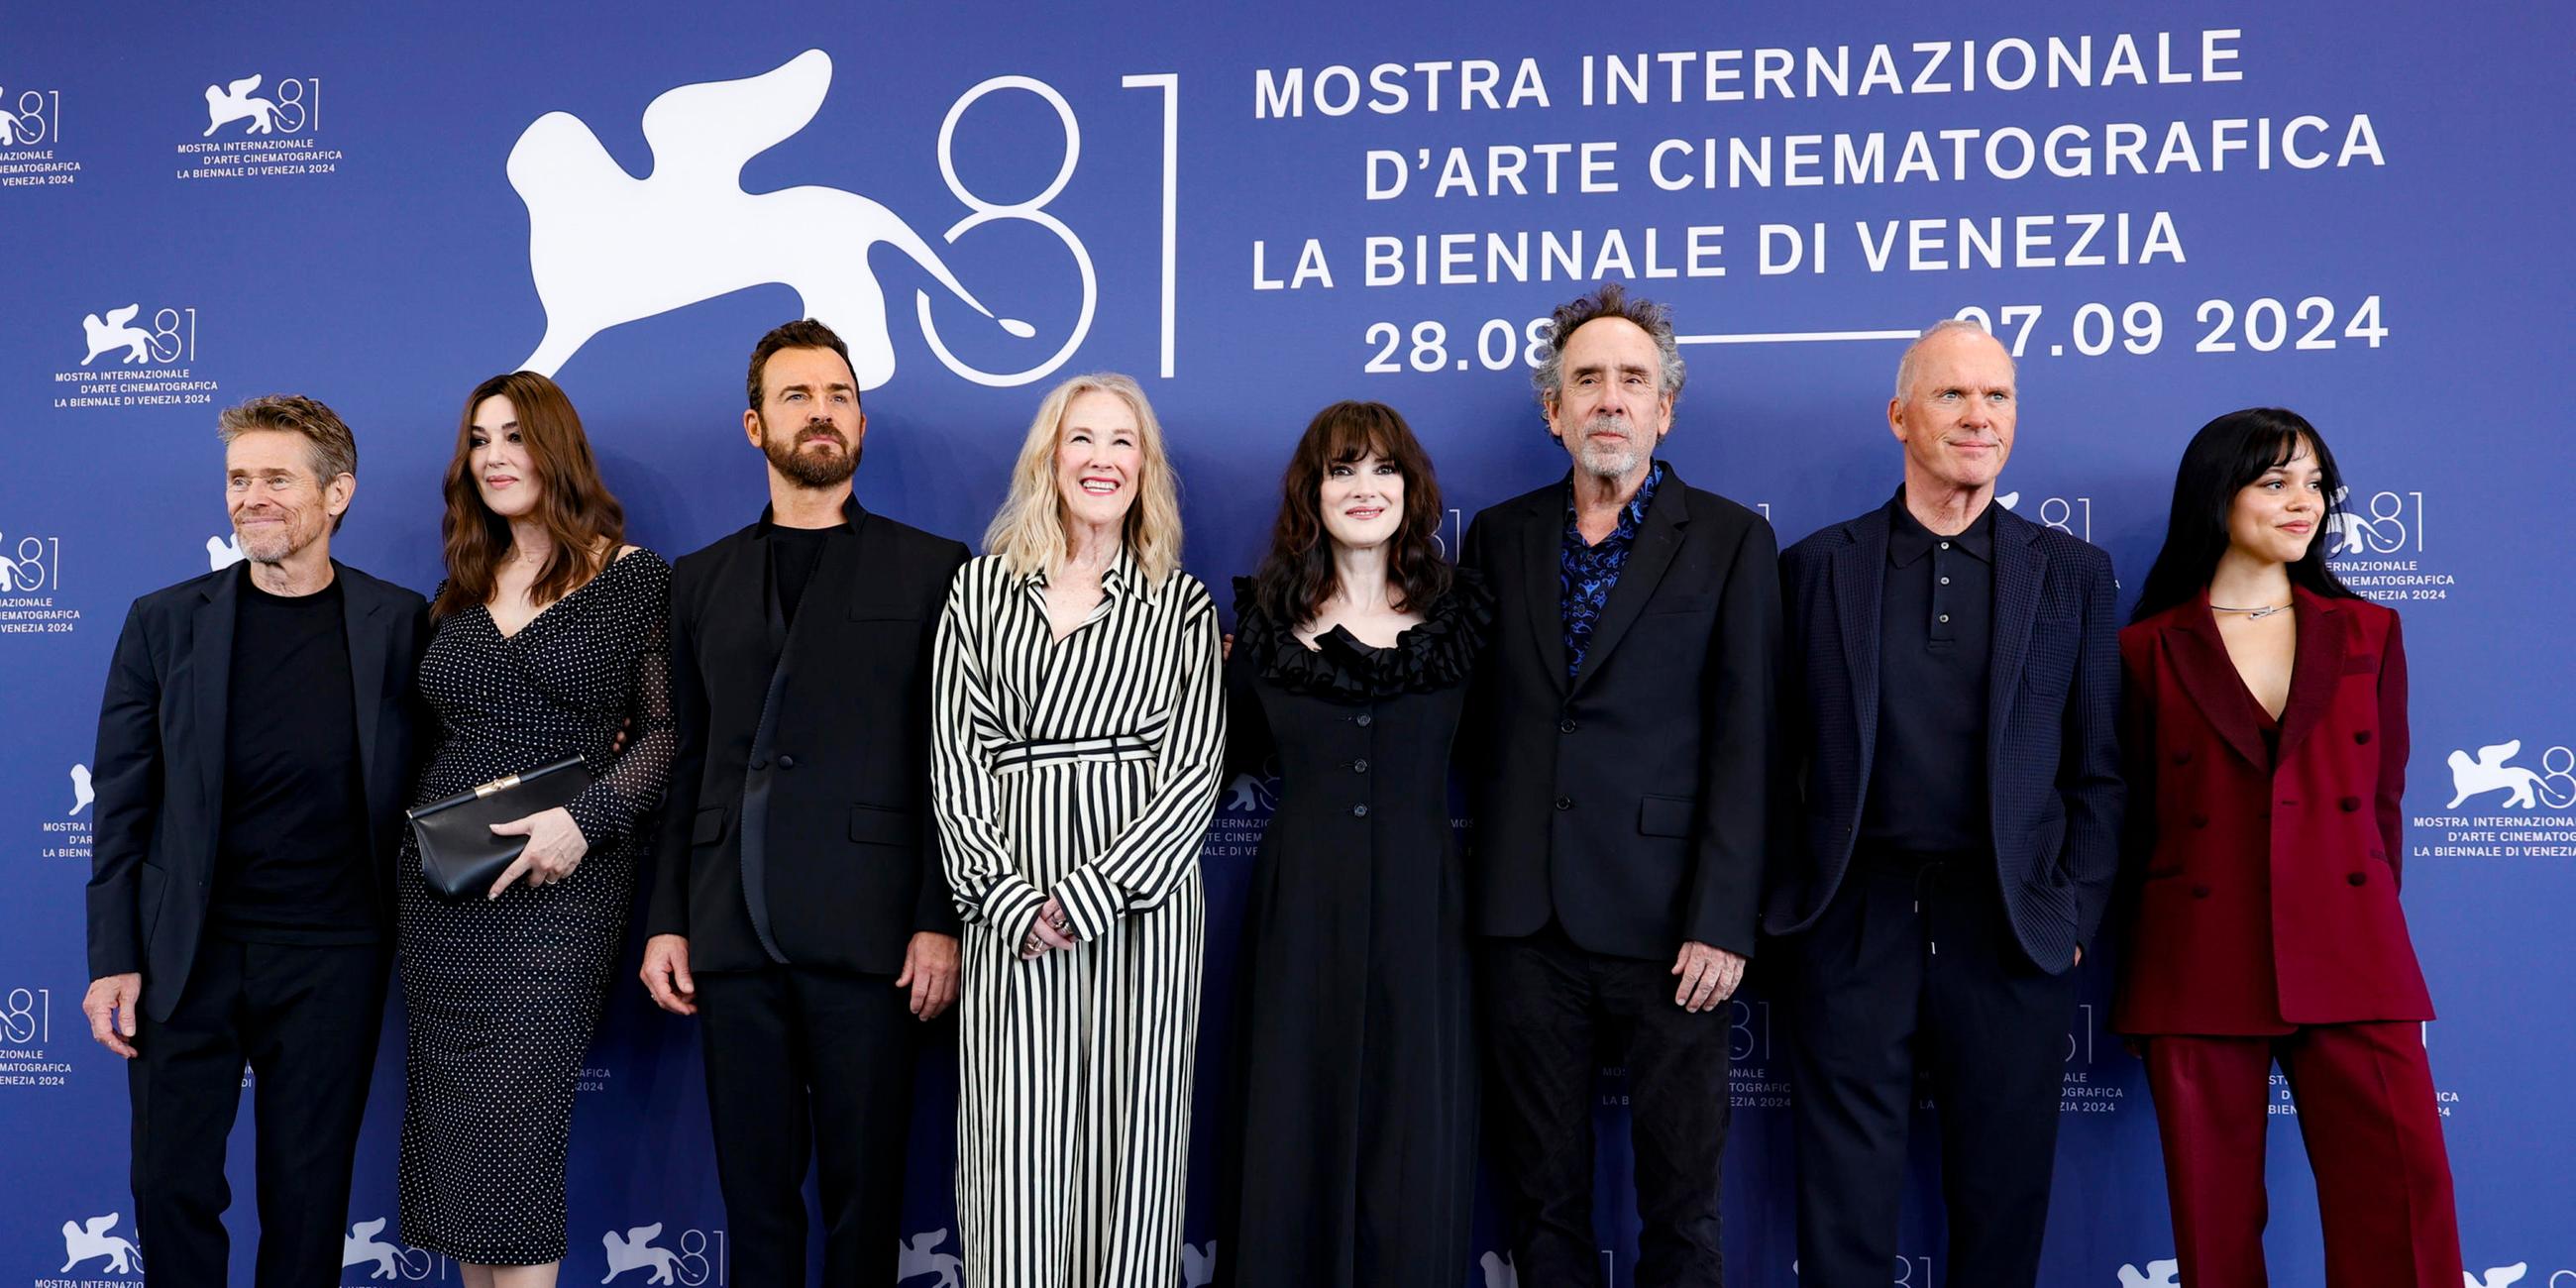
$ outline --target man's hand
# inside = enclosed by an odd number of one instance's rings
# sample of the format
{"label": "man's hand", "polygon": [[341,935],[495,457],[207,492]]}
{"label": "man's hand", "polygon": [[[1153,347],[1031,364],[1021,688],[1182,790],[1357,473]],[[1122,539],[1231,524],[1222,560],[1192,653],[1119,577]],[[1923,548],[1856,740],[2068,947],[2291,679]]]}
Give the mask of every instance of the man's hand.
{"label": "man's hand", "polygon": [[644,951],[640,975],[656,1005],[670,1013],[689,1016],[696,1014],[694,981],[690,973],[688,939],[683,935],[663,934],[650,937]]}
{"label": "man's hand", "polygon": [[98,978],[88,987],[82,1003],[82,1012],[89,1019],[94,1039],[127,1060],[135,1058],[139,1053],[131,1041],[137,1033],[141,979],[140,973],[126,973]]}
{"label": "man's hand", "polygon": [[1697,1013],[1709,1010],[1729,999],[1741,981],[1747,962],[1742,956],[1695,941],[1684,944],[1670,973],[1682,978],[1674,1000],[1687,1011]]}
{"label": "man's hand", "polygon": [[2080,966],[2083,959],[2083,948],[2079,945],[2074,948],[2074,954],[2072,966]]}
{"label": "man's hand", "polygon": [[929,1021],[944,1013],[956,1000],[959,990],[959,942],[955,937],[934,932],[917,932],[908,942],[903,972],[893,984],[898,989],[911,988],[910,1011],[920,1020]]}

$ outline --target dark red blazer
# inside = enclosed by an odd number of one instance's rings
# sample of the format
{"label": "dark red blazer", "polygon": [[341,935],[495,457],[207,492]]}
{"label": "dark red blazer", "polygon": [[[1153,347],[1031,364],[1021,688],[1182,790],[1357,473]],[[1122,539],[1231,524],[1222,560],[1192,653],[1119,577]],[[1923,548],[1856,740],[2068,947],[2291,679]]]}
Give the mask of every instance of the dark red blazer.
{"label": "dark red blazer", "polygon": [[2397,614],[2367,600],[2326,598],[2301,589],[2294,593],[2299,633],[2291,689],[2280,723],[2277,768],[2262,735],[2265,716],[2229,659],[2205,595],[2123,629],[2119,639],[2125,678],[2123,744],[2131,795],[2122,881],[2133,916],[2112,1023],[2134,1034],[2282,1034],[2299,1024],[2431,1020],[2433,1013],[2400,906],[2404,774],[2408,753],[2407,678]]}

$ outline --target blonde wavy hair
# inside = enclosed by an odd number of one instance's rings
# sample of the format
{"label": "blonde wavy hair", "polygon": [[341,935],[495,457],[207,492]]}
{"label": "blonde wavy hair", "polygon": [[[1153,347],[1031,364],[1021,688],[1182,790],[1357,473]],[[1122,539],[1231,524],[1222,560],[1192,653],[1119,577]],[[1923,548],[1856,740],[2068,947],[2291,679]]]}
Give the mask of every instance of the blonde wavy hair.
{"label": "blonde wavy hair", "polygon": [[1047,394],[1031,424],[1012,473],[1009,494],[986,531],[985,552],[1000,557],[1015,577],[1051,569],[1069,553],[1056,479],[1056,454],[1063,420],[1071,402],[1081,394],[1096,391],[1114,395],[1126,402],[1136,417],[1142,465],[1135,481],[1137,494],[1125,517],[1121,539],[1149,589],[1157,589],[1180,567],[1183,536],[1176,477],[1168,458],[1160,425],[1143,390],[1133,378],[1122,374],[1105,372],[1080,375],[1060,383]]}

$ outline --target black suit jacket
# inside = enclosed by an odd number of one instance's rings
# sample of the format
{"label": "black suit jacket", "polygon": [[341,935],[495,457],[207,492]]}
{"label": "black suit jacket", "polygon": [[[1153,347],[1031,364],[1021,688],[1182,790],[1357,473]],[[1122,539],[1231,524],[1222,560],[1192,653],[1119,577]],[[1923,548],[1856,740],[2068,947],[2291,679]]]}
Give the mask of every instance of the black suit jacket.
{"label": "black suit jacket", "polygon": [[[136,599],[121,630],[105,685],[94,763],[93,871],[87,888],[88,956],[92,978],[140,971],[144,977],[143,1007],[155,1020],[166,1020],[184,990],[207,920],[222,821],[229,678],[240,588],[251,569],[242,562]],[[421,595],[333,562],[342,591],[374,884],[387,925],[392,925],[392,869],[419,760],[433,729],[415,688],[416,665],[432,634]]]}
{"label": "black suit jacket", "polygon": [[1750,956],[1755,946],[1773,781],[1780,615],[1775,542],[1767,520],[1731,500],[1686,486],[1668,466],[1573,681],[1567,679],[1559,575],[1567,489],[1562,481],[1480,512],[1464,537],[1462,563],[1481,572],[1497,601],[1496,634],[1481,668],[1464,748],[1476,821],[1473,913],[1478,934],[1529,936],[1554,918],[1578,945],[1608,955],[1664,960],[1691,940]]}
{"label": "black suit jacket", "polygon": [[769,585],[769,516],[680,560],[675,567],[670,629],[678,745],[659,842],[645,932],[688,936],[692,970],[748,970],[777,963],[897,974],[915,932],[958,933],[929,807],[931,655],[936,623],[954,572],[969,556],[964,546],[867,512],[852,498],[845,510],[855,541],[830,547],[802,596],[792,629],[778,630]]}
{"label": "black suit jacket", "polygon": [[[1994,595],[1986,755],[1991,835],[2009,919],[2027,956],[2044,971],[2060,972],[2096,933],[2117,872],[2123,797],[2116,726],[2120,683],[2113,569],[2107,553],[2069,534],[2030,522],[1998,507],[1994,515]],[[1880,701],[1880,624],[1891,520],[1882,508],[1804,538],[1782,557],[1791,644],[1786,662],[1793,810],[1764,915],[1766,933],[1790,935],[1811,925],[1831,901],[1849,865],[1870,781]]]}

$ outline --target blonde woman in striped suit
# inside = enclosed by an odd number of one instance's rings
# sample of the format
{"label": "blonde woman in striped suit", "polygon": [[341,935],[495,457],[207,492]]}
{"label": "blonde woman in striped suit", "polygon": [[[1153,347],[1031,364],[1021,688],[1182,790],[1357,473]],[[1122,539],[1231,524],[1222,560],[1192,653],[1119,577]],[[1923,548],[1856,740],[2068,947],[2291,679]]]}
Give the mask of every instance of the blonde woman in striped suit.
{"label": "blonde woman in striped suit", "polygon": [[982,556],[957,572],[937,634],[934,791],[949,880],[965,923],[957,1196],[966,1280],[977,1288],[1164,1288],[1178,1279],[1204,912],[1196,860],[1219,786],[1224,737],[1217,615],[1203,584],[1181,571],[1177,489],[1150,404],[1131,378],[1106,374],[1075,377],[1050,392],[1032,425]]}

